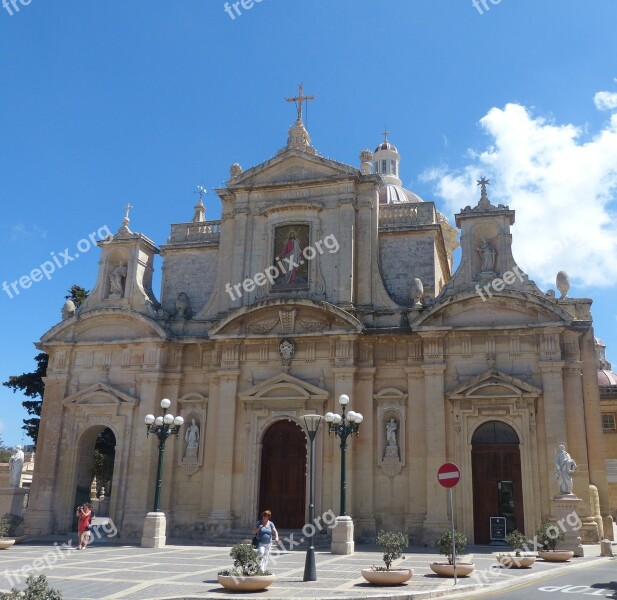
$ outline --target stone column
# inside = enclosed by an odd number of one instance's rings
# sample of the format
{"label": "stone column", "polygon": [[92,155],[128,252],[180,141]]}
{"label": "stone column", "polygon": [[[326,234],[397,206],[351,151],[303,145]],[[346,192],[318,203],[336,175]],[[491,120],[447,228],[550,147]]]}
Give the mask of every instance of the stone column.
{"label": "stone column", "polygon": [[219,396],[216,403],[215,418],[217,425],[216,454],[212,511],[209,517],[210,524],[214,530],[219,531],[229,529],[233,526],[232,501],[232,493],[235,433],[236,425],[236,405],[239,370],[222,370],[217,373],[219,381]]}
{"label": "stone column", "polygon": [[372,280],[372,269],[366,266],[371,265],[374,253],[378,253],[377,240],[377,229],[376,225],[377,215],[375,210],[376,198],[374,183],[369,185],[361,186],[358,197],[357,229],[356,233],[357,249],[357,263],[356,267],[357,293],[356,305],[361,306],[371,306],[373,289]]}
{"label": "stone column", "polygon": [[353,283],[355,243],[354,242],[355,220],[355,210],[352,197],[340,201],[339,208],[339,236],[338,240],[340,247],[338,265],[338,277],[337,304],[345,306],[353,304],[354,300],[354,287]]}
{"label": "stone column", "polygon": [[424,543],[432,543],[450,524],[448,513],[448,496],[445,489],[440,486],[437,480],[437,470],[446,460],[446,423],[444,389],[444,382],[445,364],[424,364],[422,368],[425,378],[425,423],[426,445],[426,501],[427,509],[424,523],[423,538]]}
{"label": "stone column", "polygon": [[[245,260],[248,212],[247,208],[239,209],[235,209],[233,235],[234,242],[231,254],[228,258],[231,268],[231,281],[229,282],[232,287],[236,284],[244,282],[245,276]],[[230,303],[230,309],[236,309],[244,305],[243,295],[237,296]],[[222,281],[220,293],[228,297],[230,296],[224,291],[224,287],[227,282]],[[242,294],[247,293],[242,290]]]}
{"label": "stone column", "polygon": [[354,520],[356,530],[360,536],[372,538],[376,535],[376,526],[374,512],[374,472],[375,466],[374,445],[375,447],[373,420],[375,412],[373,405],[373,400],[375,368],[363,368],[358,370],[358,378],[355,386],[354,403],[352,410],[359,412],[364,416],[364,420],[360,427],[360,435],[353,438],[353,444],[355,448],[353,464],[349,465],[353,476],[353,483],[354,495],[347,499],[352,501]]}
{"label": "stone column", "polygon": [[[53,511],[58,492],[57,487],[57,467],[62,458],[62,442],[63,434],[62,425],[63,401],[66,384],[66,376],[56,376],[49,375],[44,378],[45,384],[44,400],[42,408],[41,423],[37,444],[38,448],[56,448],[57,452],[43,452],[37,453],[33,475],[32,486],[30,491],[29,504],[24,517],[24,532],[29,535],[44,535],[53,533],[55,527]],[[61,506],[61,511],[73,510],[68,506]]]}

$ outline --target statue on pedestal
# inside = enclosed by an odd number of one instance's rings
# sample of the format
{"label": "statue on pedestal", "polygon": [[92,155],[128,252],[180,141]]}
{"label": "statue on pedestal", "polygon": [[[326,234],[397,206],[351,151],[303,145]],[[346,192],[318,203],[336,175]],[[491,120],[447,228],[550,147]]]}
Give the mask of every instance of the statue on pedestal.
{"label": "statue on pedestal", "polygon": [[125,281],[127,274],[126,264],[122,263],[115,268],[112,272],[109,277],[110,283],[110,297],[123,297],[125,289]]}
{"label": "statue on pedestal", "polygon": [[494,271],[495,260],[496,256],[496,252],[491,246],[489,242],[485,239],[484,239],[481,247],[477,249],[481,257],[481,272],[486,273],[490,273]]}
{"label": "statue on pedestal", "polygon": [[391,447],[398,447],[396,437],[397,423],[392,417],[386,425],[386,435],[387,445]]}
{"label": "statue on pedestal", "polygon": [[558,482],[561,495],[573,494],[573,482],[572,473],[577,469],[577,465],[566,450],[565,444],[561,444],[555,456],[554,475]]}
{"label": "statue on pedestal", "polygon": [[197,459],[198,454],[200,435],[199,427],[196,423],[196,419],[191,419],[191,424],[186,430],[185,436],[185,440],[187,445],[185,454],[184,459]]}
{"label": "statue on pedestal", "polygon": [[18,445],[14,454],[9,458],[9,485],[12,487],[20,487],[22,470],[23,470],[24,458],[24,454],[22,450],[22,446]]}

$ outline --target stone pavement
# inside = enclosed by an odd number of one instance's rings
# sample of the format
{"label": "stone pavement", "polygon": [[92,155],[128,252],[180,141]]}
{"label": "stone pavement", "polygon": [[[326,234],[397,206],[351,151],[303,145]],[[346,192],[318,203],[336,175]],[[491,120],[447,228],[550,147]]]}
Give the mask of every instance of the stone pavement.
{"label": "stone pavement", "polygon": [[[47,539],[22,544],[0,552],[0,590],[7,591],[15,583],[22,590],[25,578],[19,572],[26,565],[35,569],[34,574],[45,573],[51,586],[61,591],[65,600],[144,600],[220,598],[238,596],[227,592],[217,584],[217,571],[231,567],[230,548],[188,545],[170,545],[161,549],[143,549],[134,545],[112,545],[108,543],[95,543],[84,552]],[[559,565],[537,561],[532,569],[495,569],[494,548],[474,547],[466,559],[472,558],[477,567],[473,577],[461,579],[455,589],[452,580],[438,578],[430,571],[429,562],[442,559],[432,549],[413,547],[397,565],[414,568],[414,576],[407,585],[394,588],[369,586],[361,576],[360,569],[381,564],[381,554],[376,547],[361,545],[353,556],[334,556],[327,552],[317,552],[316,559],[318,582],[303,582],[305,551],[273,552],[269,569],[277,575],[277,580],[268,591],[257,593],[258,598],[369,598],[376,600],[380,598],[415,599],[457,594],[466,591],[483,591],[521,582],[521,578],[541,577],[561,569],[575,569],[611,559],[599,558],[599,546],[585,547],[590,556]]]}

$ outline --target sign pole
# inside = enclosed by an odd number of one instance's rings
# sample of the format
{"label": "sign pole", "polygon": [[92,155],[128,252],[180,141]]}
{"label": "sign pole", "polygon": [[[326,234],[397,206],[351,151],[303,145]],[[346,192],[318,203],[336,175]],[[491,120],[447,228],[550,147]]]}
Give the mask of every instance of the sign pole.
{"label": "sign pole", "polygon": [[448,488],[450,505],[451,521],[452,543],[453,570],[454,574],[454,585],[457,585],[456,560],[456,550],[455,533],[454,522],[453,503],[453,499],[452,488]]}

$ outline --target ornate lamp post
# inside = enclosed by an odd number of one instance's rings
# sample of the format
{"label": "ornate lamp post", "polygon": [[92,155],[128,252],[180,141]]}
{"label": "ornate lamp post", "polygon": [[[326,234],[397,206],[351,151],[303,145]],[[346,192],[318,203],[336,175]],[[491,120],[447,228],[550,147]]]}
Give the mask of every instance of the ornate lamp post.
{"label": "ornate lamp post", "polygon": [[168,438],[173,435],[178,436],[181,427],[185,420],[180,416],[175,417],[167,411],[171,404],[170,399],[163,399],[160,404],[163,409],[163,415],[156,417],[149,413],[145,418],[147,437],[151,434],[156,435],[159,441],[158,447],[159,451],[153,511],[147,515],[142,540],[142,547],[161,547],[165,545],[166,537],[165,538],[166,522],[164,513],[160,512],[160,501],[162,482],[162,473],[165,444]]}
{"label": "ornate lamp post", "polygon": [[306,557],[304,575],[303,581],[317,581],[316,571],[314,541],[314,527],[315,517],[314,494],[314,462],[315,458],[314,441],[322,419],[322,415],[304,415],[305,426],[310,442],[310,459],[309,482],[309,522],[311,526],[310,543]]}
{"label": "ornate lamp post", "polygon": [[344,394],[339,397],[339,402],[342,407],[342,415],[329,412],[324,415],[329,428],[329,433],[333,433],[340,438],[341,458],[341,479],[340,502],[340,513],[337,519],[337,527],[333,530],[332,553],[339,554],[353,554],[353,522],[346,514],[346,460],[347,438],[353,434],[358,435],[360,424],[363,420],[363,415],[357,412],[351,411],[345,413],[345,409],[350,400],[348,395]]}
{"label": "ornate lamp post", "polygon": [[342,407],[342,415],[336,414],[330,412],[326,413],[325,418],[329,425],[329,433],[333,433],[340,438],[341,458],[341,487],[340,510],[340,516],[346,516],[346,459],[347,439],[351,434],[359,435],[359,425],[363,420],[363,415],[353,411],[349,411],[346,415],[345,408],[350,400],[348,396],[344,394],[339,397],[339,402]]}

